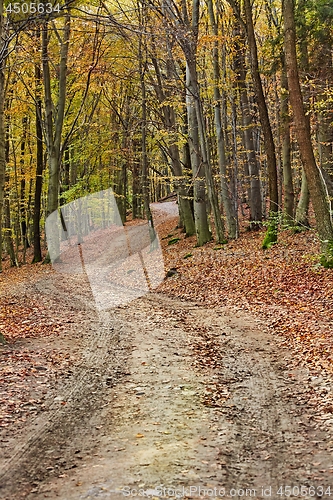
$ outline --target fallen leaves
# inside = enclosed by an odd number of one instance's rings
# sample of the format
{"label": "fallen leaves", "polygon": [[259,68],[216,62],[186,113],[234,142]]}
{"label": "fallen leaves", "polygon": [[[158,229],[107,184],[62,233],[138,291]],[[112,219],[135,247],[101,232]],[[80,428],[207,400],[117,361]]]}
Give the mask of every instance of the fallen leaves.
{"label": "fallen leaves", "polygon": [[[300,364],[310,365],[315,369],[333,371],[333,289],[332,284],[333,270],[320,268],[314,264],[314,256],[319,253],[319,242],[311,231],[295,235],[287,231],[280,234],[278,244],[265,251],[261,250],[262,231],[249,233],[242,233],[239,239],[217,249],[212,241],[200,248],[195,247],[195,237],[185,238],[179,230],[178,234],[181,239],[175,247],[168,247],[163,239],[162,244],[167,267],[177,268],[178,275],[164,282],[157,290],[183,299],[195,301],[211,307],[223,305],[251,312],[263,319],[274,334],[280,336],[279,342],[295,349],[294,367]],[[172,225],[170,221],[158,228],[161,235],[171,230]],[[204,345],[206,350],[211,349],[203,337],[196,349],[200,350]],[[214,348],[212,344],[211,367],[216,369],[217,357],[213,355]],[[184,261],[183,255],[191,252],[193,257]],[[198,356],[196,361],[197,365],[203,364]]]}
{"label": "fallen leaves", "polygon": [[66,318],[62,317],[61,312],[55,315],[55,311],[33,299],[24,296],[22,297],[12,297],[9,299],[2,299],[0,307],[0,329],[5,337],[6,341],[12,341],[16,339],[29,338],[44,337],[52,335],[60,335],[73,320],[66,314]]}
{"label": "fallen leaves", "polygon": [[58,349],[37,349],[32,352],[28,348],[8,346],[0,352],[0,427],[7,427],[13,423],[25,422],[28,416],[35,415],[46,408],[43,404],[43,398],[52,382],[57,376],[59,369],[63,372],[71,365],[73,358],[69,354]]}
{"label": "fallen leaves", "polygon": [[34,284],[52,272],[49,267],[29,266],[25,268],[5,271],[0,278],[0,329],[6,339],[6,343],[0,349],[0,428],[5,428],[15,424],[17,428],[28,419],[46,410],[44,403],[46,396],[58,376],[71,376],[71,367],[77,360],[76,356],[68,352],[56,339],[65,334],[72,324],[78,321],[78,312],[72,309],[71,303],[63,303],[60,309],[57,294],[41,296]]}
{"label": "fallen leaves", "polygon": [[[177,273],[165,281],[158,290],[183,299],[193,300],[212,307],[224,305],[240,310],[247,310],[264,319],[274,335],[279,335],[279,342],[294,348],[295,353],[293,365],[308,364],[320,371],[333,369],[333,289],[332,284],[333,270],[315,267],[313,259],[308,257],[311,252],[314,256],[318,251],[318,243],[311,232],[296,235],[286,232],[280,235],[278,244],[265,252],[260,249],[262,232],[241,234],[240,239],[217,248],[213,242],[199,248],[195,246],[195,237],[185,238],[182,232],[174,229],[177,220],[173,219],[156,226],[161,236],[171,235],[178,240],[176,245],[168,245],[168,237],[161,239],[167,269],[176,269]],[[14,422],[23,422],[30,416],[43,410],[43,398],[54,378],[68,370],[75,360],[61,349],[28,348],[24,342],[41,339],[54,338],[63,335],[70,323],[79,324],[78,313],[70,310],[69,306],[60,308],[56,297],[50,293],[46,301],[44,296],[25,291],[25,283],[35,283],[43,276],[53,272],[49,266],[27,266],[23,268],[6,271],[0,278],[1,303],[0,308],[0,332],[4,334],[10,344],[0,348],[0,412],[0,426],[7,427]],[[219,347],[206,326],[194,330],[176,310],[173,315],[191,333],[191,346],[194,352],[192,363],[200,370],[221,370],[221,358],[217,354]],[[202,398],[206,406],[217,407],[222,406],[229,396],[224,381],[218,380],[206,386]],[[327,395],[321,398],[322,411],[332,413],[332,402]],[[19,292],[9,294],[9,290],[17,285]],[[191,391],[184,389],[185,396],[194,396]],[[135,438],[143,438],[144,434],[138,433]],[[164,341],[164,337],[159,336],[158,341]],[[143,367],[148,363],[141,360]]]}

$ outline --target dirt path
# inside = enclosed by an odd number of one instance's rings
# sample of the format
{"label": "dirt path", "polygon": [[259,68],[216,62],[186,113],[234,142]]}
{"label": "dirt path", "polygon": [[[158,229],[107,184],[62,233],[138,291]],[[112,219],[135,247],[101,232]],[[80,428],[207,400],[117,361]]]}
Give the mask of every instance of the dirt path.
{"label": "dirt path", "polygon": [[[314,395],[325,397],[333,388],[332,380],[311,379],[307,371],[292,369],[292,353],[282,349],[273,335],[260,324],[248,316],[223,308],[208,309],[197,304],[172,299],[160,294],[150,294],[125,306],[96,315],[87,289],[75,304],[86,320],[80,330],[82,357],[70,376],[56,385],[45,401],[46,410],[35,418],[2,459],[0,472],[1,498],[9,500],[50,498],[62,500],[135,497],[164,498],[184,497],[269,498],[278,499],[290,496],[288,487],[293,487],[294,498],[330,498],[333,494],[333,417],[331,412],[317,416],[311,402]],[[52,297],[60,305],[69,300],[67,291],[51,276],[31,286],[35,292]],[[73,326],[70,335],[78,339],[77,327]]]}

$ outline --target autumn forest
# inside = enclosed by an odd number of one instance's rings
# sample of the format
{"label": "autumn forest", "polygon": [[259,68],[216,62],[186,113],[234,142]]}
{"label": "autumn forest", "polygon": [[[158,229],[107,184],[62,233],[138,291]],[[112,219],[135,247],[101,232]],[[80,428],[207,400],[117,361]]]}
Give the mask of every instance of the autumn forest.
{"label": "autumn forest", "polygon": [[26,249],[32,245],[34,262],[42,261],[45,246],[44,225],[46,217],[60,206],[87,194],[113,187],[122,219],[151,218],[149,204],[176,193],[180,212],[180,224],[187,236],[195,234],[199,247],[214,238],[220,244],[239,237],[241,220],[250,231],[266,226],[263,248],[268,248],[277,241],[279,229],[288,227],[297,232],[309,227],[309,207],[313,209],[316,229],[322,246],[321,264],[330,268],[333,236],[331,203],[333,191],[332,64],[332,28],[333,6],[329,1],[292,0],[255,2],[217,1],[181,1],[95,2],[88,5],[75,0],[61,4],[2,3],[2,29],[0,108],[0,197],[1,253],[9,255],[12,266],[25,262]]}
{"label": "autumn forest", "polygon": [[333,0],[35,0],[0,0],[0,497],[6,500],[71,500],[101,498],[236,498],[332,498],[333,406]]}

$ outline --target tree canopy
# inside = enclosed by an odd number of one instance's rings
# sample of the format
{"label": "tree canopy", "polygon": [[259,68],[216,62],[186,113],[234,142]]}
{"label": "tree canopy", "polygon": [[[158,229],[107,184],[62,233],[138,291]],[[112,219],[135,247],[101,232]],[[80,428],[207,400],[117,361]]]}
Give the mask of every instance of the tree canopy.
{"label": "tree canopy", "polygon": [[75,1],[40,3],[1,1],[0,142],[0,249],[2,255],[9,254],[13,266],[26,261],[26,248],[33,244],[35,263],[45,257],[44,225],[47,216],[61,206],[83,196],[112,187],[115,193],[121,218],[151,218],[149,204],[174,193],[178,198],[179,224],[188,235],[196,234],[198,246],[213,238],[221,244],[239,236],[241,224],[250,230],[267,225],[263,249],[277,242],[279,230],[289,227],[296,231],[305,230],[312,224],[322,243],[322,264],[332,268],[333,231],[332,225],[333,163],[332,64],[333,0],[266,0],[262,2],[243,0],[208,0],[204,2],[181,0]]}

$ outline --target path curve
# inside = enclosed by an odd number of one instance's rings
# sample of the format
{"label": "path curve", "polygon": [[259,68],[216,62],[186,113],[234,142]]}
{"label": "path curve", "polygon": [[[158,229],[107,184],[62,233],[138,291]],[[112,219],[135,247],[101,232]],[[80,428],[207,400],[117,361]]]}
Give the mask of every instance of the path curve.
{"label": "path curve", "polygon": [[[279,346],[274,336],[262,324],[248,315],[223,308],[209,309],[199,304],[181,301],[161,294],[148,294],[127,305],[98,315],[91,310],[91,320],[84,333],[84,355],[70,377],[59,386],[57,396],[48,403],[47,411],[37,417],[0,471],[1,498],[9,500],[50,498],[62,500],[135,497],[140,494],[152,498],[183,496],[187,498],[219,496],[226,498],[256,497],[287,498],[289,490],[284,487],[294,487],[295,498],[328,498],[329,485],[333,497],[332,418],[318,416],[310,403],[315,389],[309,382],[309,373],[303,369],[290,371],[292,354]],[[33,286],[42,294],[57,295],[60,307],[65,297],[54,274]],[[331,380],[326,380],[327,391],[332,389]]]}

